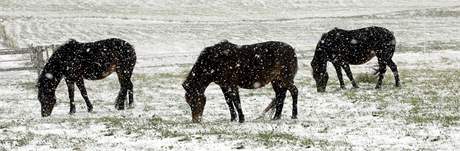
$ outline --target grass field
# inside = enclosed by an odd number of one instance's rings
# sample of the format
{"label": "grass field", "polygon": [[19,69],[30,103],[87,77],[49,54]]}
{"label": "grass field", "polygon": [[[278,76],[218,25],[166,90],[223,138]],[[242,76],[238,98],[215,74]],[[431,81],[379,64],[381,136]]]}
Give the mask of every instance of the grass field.
{"label": "grass field", "polygon": [[[37,99],[35,71],[5,72],[0,73],[0,150],[234,150],[441,150],[456,150],[460,145],[460,36],[460,6],[456,0],[431,1],[393,0],[383,2],[374,0],[345,2],[340,0],[294,1],[281,2],[264,0],[253,0],[233,2],[223,1],[162,1],[76,0],[44,0],[30,1],[0,1],[0,25],[5,31],[1,37],[8,37],[8,41],[0,38],[2,47],[9,47],[8,42],[23,48],[29,44],[60,44],[72,37],[80,41],[91,41],[112,37],[123,38],[134,44],[139,57],[133,78],[135,95],[135,108],[123,111],[115,110],[114,103],[119,87],[116,75],[97,81],[85,81],[89,96],[94,106],[94,112],[87,114],[83,99],[76,91],[77,114],[68,116],[69,104],[66,85],[60,85],[57,91],[58,102],[51,117],[42,118],[39,111],[40,105]],[[299,91],[299,119],[290,119],[292,99],[288,95],[281,120],[272,121],[268,115],[261,118],[261,112],[275,95],[270,86],[255,90],[241,90],[242,107],[246,117],[246,123],[230,122],[230,115],[221,90],[214,84],[206,90],[207,100],[202,124],[191,123],[191,111],[185,100],[181,84],[200,51],[205,47],[218,42],[223,38],[238,44],[247,44],[271,40],[285,41],[295,47],[299,57],[299,69],[295,81]],[[348,89],[341,90],[334,70],[330,64],[328,70],[330,77],[326,93],[317,93],[309,64],[316,44],[322,33],[335,27],[350,29],[372,25],[383,26],[393,31],[397,38],[398,46],[394,59],[400,70],[402,88],[393,87],[394,81],[390,70],[386,73],[383,89],[374,90],[376,78],[372,73],[376,60],[360,66],[352,66],[352,70],[360,85],[360,89],[352,89],[348,79],[344,78]]]}

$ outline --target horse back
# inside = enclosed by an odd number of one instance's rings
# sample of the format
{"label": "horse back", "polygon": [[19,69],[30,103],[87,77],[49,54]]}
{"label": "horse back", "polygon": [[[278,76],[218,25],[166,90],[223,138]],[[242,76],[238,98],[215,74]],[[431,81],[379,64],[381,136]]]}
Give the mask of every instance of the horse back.
{"label": "horse back", "polygon": [[122,66],[123,63],[135,62],[136,58],[135,54],[134,49],[129,43],[125,41],[120,39],[113,38],[94,42],[85,43],[81,43],[81,45],[78,54],[76,55],[76,59],[79,63],[75,69],[80,71],[74,71],[76,72],[80,72],[85,79],[94,80],[102,79],[108,76]]}
{"label": "horse back", "polygon": [[383,53],[394,53],[394,49],[388,49],[395,47],[395,38],[392,32],[385,28],[372,26],[372,27],[363,28],[354,30],[348,30],[334,29],[327,34],[331,35],[327,38],[332,41],[333,46],[329,46],[327,50],[329,55],[328,56],[329,60],[335,61],[344,62],[355,65],[362,64],[367,62],[377,55]]}
{"label": "horse back", "polygon": [[228,76],[236,77],[237,83],[240,87],[249,89],[262,87],[267,84],[275,80],[283,80],[284,76],[289,74],[285,72],[290,72],[294,75],[297,70],[297,60],[295,52],[293,48],[289,45],[285,43],[273,41],[261,43],[250,45],[244,45],[237,49],[234,57],[237,62],[236,68],[228,70],[226,74]]}

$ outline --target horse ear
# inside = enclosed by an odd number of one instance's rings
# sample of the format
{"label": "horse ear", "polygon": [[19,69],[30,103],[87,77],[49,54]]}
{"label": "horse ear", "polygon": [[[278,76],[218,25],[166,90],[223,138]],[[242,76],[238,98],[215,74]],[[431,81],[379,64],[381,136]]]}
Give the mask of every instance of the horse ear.
{"label": "horse ear", "polygon": [[69,39],[68,44],[77,44],[79,42],[77,40],[73,39]]}
{"label": "horse ear", "polygon": [[219,42],[220,43],[228,43],[230,42],[226,39],[224,39]]}

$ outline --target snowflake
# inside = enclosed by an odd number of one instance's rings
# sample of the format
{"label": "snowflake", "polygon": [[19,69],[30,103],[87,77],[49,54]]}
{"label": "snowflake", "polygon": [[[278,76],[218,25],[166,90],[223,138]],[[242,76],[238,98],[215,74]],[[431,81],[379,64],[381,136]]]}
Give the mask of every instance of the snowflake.
{"label": "snowflake", "polygon": [[254,88],[258,88],[262,85],[261,84],[260,82],[256,82],[253,84]]}
{"label": "snowflake", "polygon": [[355,39],[352,39],[350,43],[353,44],[357,44],[359,42]]}
{"label": "snowflake", "polygon": [[45,76],[46,78],[51,79],[53,78],[53,75],[50,73],[46,73]]}

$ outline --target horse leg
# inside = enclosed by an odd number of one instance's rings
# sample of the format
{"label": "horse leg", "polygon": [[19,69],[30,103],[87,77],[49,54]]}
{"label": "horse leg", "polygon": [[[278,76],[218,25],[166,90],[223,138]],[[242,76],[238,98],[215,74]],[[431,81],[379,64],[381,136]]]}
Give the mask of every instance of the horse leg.
{"label": "horse leg", "polygon": [[228,105],[231,117],[231,121],[235,121],[236,119],[236,114],[232,100],[232,93],[228,87],[226,86],[221,86],[222,91],[224,94],[224,96],[226,100],[227,105]]}
{"label": "horse leg", "polygon": [[120,110],[124,110],[125,108],[125,103],[127,95],[129,100],[128,103],[128,107],[132,109],[134,101],[133,92],[133,84],[131,80],[131,78],[133,71],[134,67],[134,63],[129,63],[129,61],[126,62],[118,65],[117,70],[116,70],[118,78],[120,85],[120,90],[116,100],[115,107],[116,109]]}
{"label": "horse leg", "polygon": [[239,95],[239,91],[237,87],[231,87],[230,86],[229,91],[226,92],[230,94],[229,95],[231,102],[233,102],[233,104],[237,111],[238,112],[239,122],[242,123],[245,121],[244,115],[241,107],[240,99]]}
{"label": "horse leg", "polygon": [[289,85],[288,89],[291,94],[293,100],[292,109],[292,114],[291,118],[293,119],[297,119],[297,113],[298,115],[297,108],[297,102],[298,94],[298,90],[295,85],[291,84],[292,85]]}
{"label": "horse leg", "polygon": [[83,79],[79,79],[78,81],[77,79],[77,86],[79,89],[81,93],[81,95],[85,101],[87,108],[88,112],[92,112],[93,110],[93,106],[88,97],[86,89],[84,84],[84,80]]}
{"label": "horse leg", "polygon": [[342,66],[345,71],[347,76],[351,82],[353,87],[355,88],[359,88],[359,87],[354,79],[350,68],[348,64],[345,64]]}
{"label": "horse leg", "polygon": [[134,94],[133,89],[133,85],[131,80],[129,80],[128,87],[129,85],[128,90],[129,100],[129,104],[128,104],[130,108],[133,108],[134,106],[134,99],[133,92]]}
{"label": "horse leg", "polygon": [[70,104],[70,109],[69,114],[74,114],[76,112],[76,108],[74,102],[74,94],[75,86],[74,88],[75,83],[73,81],[66,79],[65,82],[66,80],[66,84],[68,89]]}
{"label": "horse leg", "polygon": [[120,89],[119,93],[116,100],[115,107],[118,110],[124,110],[125,108],[125,104],[128,88],[127,90],[127,85],[128,85],[125,79],[119,74],[118,77],[119,77]]}
{"label": "horse leg", "polygon": [[393,61],[394,60],[390,59],[387,62],[389,67],[393,73],[395,82],[395,87],[400,87],[400,82],[399,75],[398,71],[397,66]]}
{"label": "horse leg", "polygon": [[275,114],[273,119],[276,120],[280,119],[281,117],[283,107],[285,98],[286,96],[287,88],[283,87],[280,82],[272,82],[273,88],[275,92],[276,96],[276,105],[275,103],[276,109]]}
{"label": "horse leg", "polygon": [[342,70],[341,71],[341,66],[337,64],[333,64],[335,69],[337,73],[337,75],[340,85],[341,89],[346,89],[343,79]]}
{"label": "horse leg", "polygon": [[377,84],[375,88],[378,89],[382,88],[381,87],[385,72],[386,72],[386,62],[382,59],[384,58],[378,58],[379,70],[378,79]]}
{"label": "horse leg", "polygon": [[132,89],[133,91],[133,85],[131,81],[132,70],[122,69],[123,70],[117,69],[117,74],[120,85],[120,90],[116,100],[115,107],[116,109],[120,110],[124,110],[125,108],[125,103],[128,92],[129,90],[129,106],[131,107],[133,102],[134,102],[133,98],[133,94]]}

